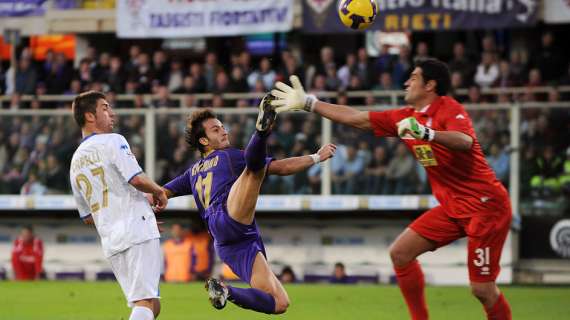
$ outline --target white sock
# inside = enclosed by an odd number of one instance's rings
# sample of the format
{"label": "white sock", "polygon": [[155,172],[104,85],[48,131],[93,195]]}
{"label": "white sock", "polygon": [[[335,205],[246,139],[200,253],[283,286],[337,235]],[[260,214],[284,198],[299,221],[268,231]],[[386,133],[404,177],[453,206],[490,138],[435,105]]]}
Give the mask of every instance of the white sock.
{"label": "white sock", "polygon": [[129,320],[154,320],[154,315],[151,309],[147,308],[148,307],[135,306],[132,310]]}

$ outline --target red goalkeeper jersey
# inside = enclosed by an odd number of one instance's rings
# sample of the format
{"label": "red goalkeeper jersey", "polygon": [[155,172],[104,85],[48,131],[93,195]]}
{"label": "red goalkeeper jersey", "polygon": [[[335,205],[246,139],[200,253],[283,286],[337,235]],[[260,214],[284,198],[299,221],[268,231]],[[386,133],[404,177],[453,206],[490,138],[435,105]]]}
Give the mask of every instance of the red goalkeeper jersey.
{"label": "red goalkeeper jersey", "polygon": [[434,142],[430,142],[408,138],[401,139],[426,171],[435,197],[452,218],[467,218],[486,208],[495,204],[499,207],[508,196],[507,192],[488,165],[474,131],[471,119],[461,104],[452,98],[444,96],[436,99],[428,106],[419,111],[407,106],[400,109],[369,113],[370,122],[376,136],[390,136],[397,137],[397,124],[400,120],[412,116],[420,123],[437,131],[458,131],[473,137],[473,145],[469,151],[454,151]]}

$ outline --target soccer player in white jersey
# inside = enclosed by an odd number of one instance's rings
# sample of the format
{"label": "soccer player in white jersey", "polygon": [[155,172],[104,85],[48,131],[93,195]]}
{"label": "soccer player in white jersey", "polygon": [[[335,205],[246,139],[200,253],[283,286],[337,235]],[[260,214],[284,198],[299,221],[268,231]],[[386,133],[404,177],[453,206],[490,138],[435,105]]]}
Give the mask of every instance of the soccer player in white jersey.
{"label": "soccer player in white jersey", "polygon": [[73,156],[70,168],[70,180],[75,200],[81,217],[86,224],[94,224],[100,236],[103,250],[132,310],[129,320],[153,320],[160,313],[159,292],[159,283],[162,258],[159,239],[160,235],[153,210],[144,193],[151,194],[156,211],[163,210],[167,203],[167,197],[163,189],[143,173],[125,138],[121,135],[112,133],[114,122],[114,113],[103,93],[91,91],[80,94],[74,99],[72,108],[76,122],[81,127],[83,139]]}

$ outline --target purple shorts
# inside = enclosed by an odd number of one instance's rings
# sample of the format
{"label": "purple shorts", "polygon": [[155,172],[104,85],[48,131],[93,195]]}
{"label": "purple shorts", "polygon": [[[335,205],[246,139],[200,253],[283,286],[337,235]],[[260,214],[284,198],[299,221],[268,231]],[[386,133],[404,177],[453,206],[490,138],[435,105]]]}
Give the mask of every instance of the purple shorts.
{"label": "purple shorts", "polygon": [[251,225],[242,224],[232,219],[224,206],[220,205],[215,208],[209,208],[209,214],[207,218],[207,222],[209,230],[214,240],[214,246],[217,253],[221,260],[228,265],[237,276],[248,284],[250,283],[253,270],[253,265],[258,252],[266,256],[265,249],[255,219]]}

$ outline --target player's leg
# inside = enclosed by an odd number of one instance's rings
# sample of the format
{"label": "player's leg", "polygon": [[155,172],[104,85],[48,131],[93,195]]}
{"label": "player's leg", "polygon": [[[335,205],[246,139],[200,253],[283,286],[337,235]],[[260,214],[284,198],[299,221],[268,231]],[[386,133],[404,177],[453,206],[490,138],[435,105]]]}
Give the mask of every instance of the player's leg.
{"label": "player's leg", "polygon": [[256,125],[256,131],[252,136],[245,150],[245,156],[246,168],[232,186],[229,193],[227,201],[228,214],[235,220],[243,224],[251,224],[253,220],[257,200],[263,180],[265,176],[267,151],[267,141],[271,128],[276,116],[274,109],[269,103],[271,99],[271,95],[266,95],[260,104],[259,109],[259,113]]}
{"label": "player's leg", "polygon": [[407,305],[412,319],[416,320],[423,319],[428,319],[428,313],[424,290],[425,286],[424,274],[419,263],[416,258],[425,252],[434,250],[440,246],[450,242],[462,236],[460,228],[450,221],[442,207],[439,206],[430,210],[417,219],[405,230],[401,233],[392,245],[390,249],[390,254],[400,289]]}
{"label": "player's leg", "polygon": [[250,284],[252,288],[239,288],[226,285],[228,292],[228,300],[243,308],[270,314],[280,314],[286,311],[290,303],[288,295],[280,282],[271,270],[265,258],[261,252],[258,252],[255,259]]}
{"label": "player's leg", "polygon": [[509,320],[512,318],[509,304],[497,286],[495,281],[500,271],[500,259],[503,246],[509,231],[511,219],[510,208],[499,215],[495,214],[487,217],[483,216],[471,218],[468,228],[468,263],[471,288],[472,293],[482,304],[487,315],[487,319],[498,320]]}
{"label": "player's leg", "polygon": [[144,300],[135,301],[130,315],[129,320],[154,320],[155,318],[154,308],[152,299],[142,299]]}

